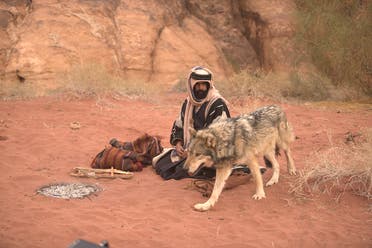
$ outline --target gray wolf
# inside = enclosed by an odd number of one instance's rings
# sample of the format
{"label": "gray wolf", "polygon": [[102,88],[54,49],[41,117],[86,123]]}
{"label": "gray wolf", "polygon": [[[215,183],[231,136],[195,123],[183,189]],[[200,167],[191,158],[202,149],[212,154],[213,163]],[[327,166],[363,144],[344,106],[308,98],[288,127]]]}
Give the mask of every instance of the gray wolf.
{"label": "gray wolf", "polygon": [[260,108],[250,114],[246,114],[233,118],[220,118],[215,122],[211,124],[208,128],[197,131],[190,129],[191,140],[188,149],[188,156],[184,167],[190,174],[194,174],[202,167],[214,167],[216,171],[215,183],[211,197],[204,203],[194,205],[194,208],[199,211],[205,211],[210,209],[217,201],[219,196],[223,189],[225,182],[230,175],[234,164],[242,164],[247,165],[254,177],[256,182],[256,192],[252,197],[257,200],[265,198],[262,176],[260,172],[257,157],[262,156],[272,164],[273,170],[273,174],[270,180],[265,184],[268,186],[278,183],[279,177],[279,165],[275,157],[278,149],[283,149],[287,160],[287,167],[289,174],[295,174],[296,171],[290,148],[290,143],[294,141],[294,134],[285,114],[279,106],[272,105]]}

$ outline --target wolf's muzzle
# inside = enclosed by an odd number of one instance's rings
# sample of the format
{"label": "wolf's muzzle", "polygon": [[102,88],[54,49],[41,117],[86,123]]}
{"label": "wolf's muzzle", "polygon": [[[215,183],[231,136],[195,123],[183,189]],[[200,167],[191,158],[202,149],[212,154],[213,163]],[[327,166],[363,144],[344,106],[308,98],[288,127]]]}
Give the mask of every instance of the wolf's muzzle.
{"label": "wolf's muzzle", "polygon": [[188,170],[188,172],[189,176],[193,176],[197,175],[204,166],[204,163],[200,164],[199,166],[195,171],[191,172]]}

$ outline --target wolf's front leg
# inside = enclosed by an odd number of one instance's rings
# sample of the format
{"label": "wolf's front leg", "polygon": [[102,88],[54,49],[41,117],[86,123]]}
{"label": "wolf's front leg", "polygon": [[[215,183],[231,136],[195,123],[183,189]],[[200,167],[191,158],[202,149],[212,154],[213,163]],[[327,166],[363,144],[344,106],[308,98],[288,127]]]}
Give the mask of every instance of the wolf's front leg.
{"label": "wolf's front leg", "polygon": [[216,177],[214,187],[210,198],[204,203],[196,204],[194,205],[194,209],[198,211],[206,211],[213,207],[214,205],[217,201],[224,187],[226,181],[231,173],[232,168],[229,164],[224,167],[216,169]]}
{"label": "wolf's front leg", "polygon": [[278,183],[279,179],[279,175],[280,171],[279,164],[276,159],[274,151],[273,151],[266,154],[265,153],[265,158],[269,160],[271,163],[273,167],[273,174],[271,178],[266,184],[266,186],[270,186],[274,184]]}
{"label": "wolf's front leg", "polygon": [[266,197],[265,194],[263,187],[263,181],[262,176],[259,169],[259,165],[255,157],[251,157],[250,159],[249,166],[254,177],[256,182],[256,192],[253,196],[253,199],[258,200],[259,200]]}

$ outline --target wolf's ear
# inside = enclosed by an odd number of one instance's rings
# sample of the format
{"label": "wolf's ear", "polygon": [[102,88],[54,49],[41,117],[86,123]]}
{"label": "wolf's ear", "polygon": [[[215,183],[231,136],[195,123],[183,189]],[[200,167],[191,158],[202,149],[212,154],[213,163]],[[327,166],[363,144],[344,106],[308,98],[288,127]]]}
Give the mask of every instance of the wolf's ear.
{"label": "wolf's ear", "polygon": [[197,132],[195,129],[190,127],[189,129],[190,137],[193,138],[196,136],[196,132]]}
{"label": "wolf's ear", "polygon": [[228,118],[226,112],[224,111],[223,110],[222,114],[212,121],[212,123],[219,122],[217,121],[223,120]]}
{"label": "wolf's ear", "polygon": [[227,119],[228,118],[226,113],[227,112],[223,111],[220,117],[222,119]]}
{"label": "wolf's ear", "polygon": [[216,146],[216,137],[212,135],[208,135],[206,138],[206,143],[207,147],[215,148]]}

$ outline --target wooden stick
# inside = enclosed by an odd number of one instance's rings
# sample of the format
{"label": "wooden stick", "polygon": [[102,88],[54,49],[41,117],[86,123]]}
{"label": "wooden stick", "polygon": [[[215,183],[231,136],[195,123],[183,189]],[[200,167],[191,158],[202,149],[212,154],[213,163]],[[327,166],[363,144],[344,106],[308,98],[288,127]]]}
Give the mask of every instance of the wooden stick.
{"label": "wooden stick", "polygon": [[[98,173],[111,173],[111,169],[98,169],[82,167],[75,167],[74,170],[89,171],[95,172]],[[119,174],[134,174],[131,172],[125,171],[114,169],[113,168],[113,172]]]}
{"label": "wooden stick", "polygon": [[115,168],[107,169],[97,169],[80,167],[76,167],[74,168],[73,168],[70,174],[70,175],[80,177],[104,178],[117,178],[128,179],[132,178],[134,174],[131,172],[124,171],[113,169]]}

